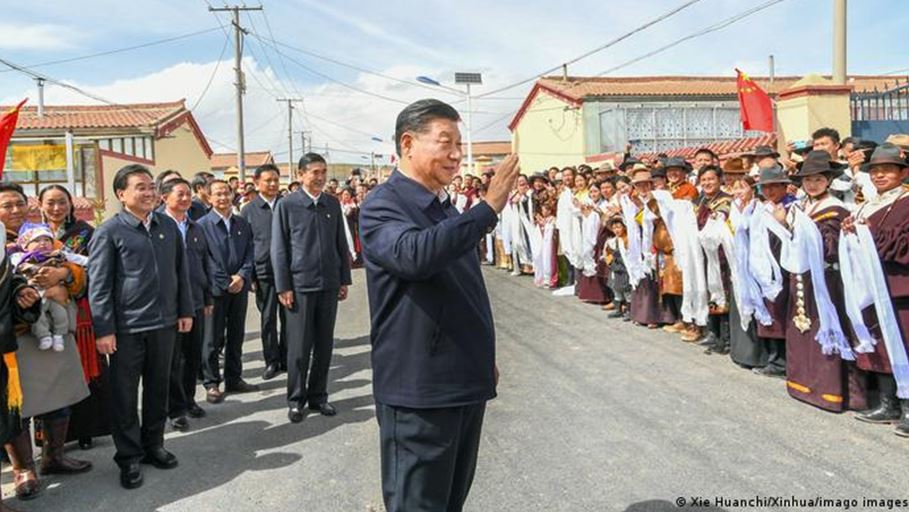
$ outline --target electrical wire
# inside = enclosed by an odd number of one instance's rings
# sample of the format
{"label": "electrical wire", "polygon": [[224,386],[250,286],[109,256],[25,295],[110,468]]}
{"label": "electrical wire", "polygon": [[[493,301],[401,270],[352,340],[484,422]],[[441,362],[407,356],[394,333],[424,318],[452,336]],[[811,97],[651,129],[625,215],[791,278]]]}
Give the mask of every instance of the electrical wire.
{"label": "electrical wire", "polygon": [[213,71],[205,87],[200,95],[189,110],[194,111],[199,106],[209,90],[219,69],[230,40],[228,35],[225,40]]}

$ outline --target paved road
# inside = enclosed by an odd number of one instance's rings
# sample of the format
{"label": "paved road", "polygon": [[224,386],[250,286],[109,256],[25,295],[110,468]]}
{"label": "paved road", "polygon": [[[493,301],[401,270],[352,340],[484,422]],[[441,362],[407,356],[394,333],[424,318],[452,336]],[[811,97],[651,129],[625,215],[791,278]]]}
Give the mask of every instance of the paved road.
{"label": "paved road", "polygon": [[[890,429],[856,422],[850,414],[832,415],[797,402],[787,397],[782,381],[758,377],[717,356],[707,356],[665,334],[610,320],[596,307],[534,289],[528,277],[517,279],[487,268],[486,275],[497,322],[499,363],[502,373],[500,395],[488,408],[477,478],[466,509],[473,511],[674,511],[676,498],[692,496],[742,498],[773,496],[805,498],[909,498],[909,479],[905,464],[909,444],[890,433]],[[85,454],[97,468],[84,476],[48,479],[44,496],[30,503],[12,503],[24,511],[359,511],[382,510],[378,471],[378,437],[370,391],[367,311],[362,271],[357,273],[351,299],[342,305],[331,378],[332,399],[341,412],[336,418],[309,417],[299,426],[286,422],[282,377],[264,384],[261,393],[230,397],[186,433],[168,433],[167,446],[180,457],[180,467],[169,472],[147,468],[145,487],[128,493],[119,488],[109,439]],[[245,369],[254,383],[262,369],[259,340],[247,342]],[[700,510],[745,510],[729,504]],[[770,506],[763,509],[787,510],[791,507]]]}

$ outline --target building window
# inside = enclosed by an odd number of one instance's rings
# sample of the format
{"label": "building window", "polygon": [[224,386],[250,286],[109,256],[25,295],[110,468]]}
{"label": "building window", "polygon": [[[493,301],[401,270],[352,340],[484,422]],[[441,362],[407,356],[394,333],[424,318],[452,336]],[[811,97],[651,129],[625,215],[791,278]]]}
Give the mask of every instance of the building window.
{"label": "building window", "polygon": [[153,138],[149,137],[144,138],[145,144],[146,159],[150,160],[155,160],[154,151],[154,145]]}
{"label": "building window", "polygon": [[123,143],[123,139],[119,138],[115,138],[117,139],[112,139],[112,142],[111,151],[122,154],[124,150]]}
{"label": "building window", "polygon": [[111,151],[111,143],[110,139],[102,139],[98,141],[98,143],[99,149],[107,151]]}
{"label": "building window", "polygon": [[[9,157],[7,169],[4,174],[4,179],[20,184],[27,195],[35,198],[40,191],[50,184],[58,184],[68,189],[76,197],[85,197],[92,198],[97,197],[97,190],[95,181],[97,170],[98,149],[101,145],[77,143],[74,147],[73,163],[74,173],[74,187],[70,190],[67,178],[66,164],[57,165],[53,168],[25,169],[18,169],[13,167],[14,160]],[[53,141],[52,146],[62,145],[62,141]],[[47,145],[44,140],[35,145]]]}

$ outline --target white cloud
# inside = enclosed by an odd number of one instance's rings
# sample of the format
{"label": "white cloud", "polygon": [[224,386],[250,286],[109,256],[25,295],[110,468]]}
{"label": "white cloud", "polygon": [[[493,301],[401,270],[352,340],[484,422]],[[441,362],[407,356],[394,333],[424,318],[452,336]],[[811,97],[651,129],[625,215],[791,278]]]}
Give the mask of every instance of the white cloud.
{"label": "white cloud", "polygon": [[65,26],[52,24],[35,24],[0,22],[0,49],[5,50],[56,50],[73,48],[82,37],[77,32]]}

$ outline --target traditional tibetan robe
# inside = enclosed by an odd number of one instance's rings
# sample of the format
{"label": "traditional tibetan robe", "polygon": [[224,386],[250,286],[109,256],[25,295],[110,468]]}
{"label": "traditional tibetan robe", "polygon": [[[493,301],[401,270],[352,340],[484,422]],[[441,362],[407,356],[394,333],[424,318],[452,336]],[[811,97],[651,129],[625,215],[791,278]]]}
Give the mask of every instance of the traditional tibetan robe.
{"label": "traditional tibetan robe", "polygon": [[[786,317],[786,367],[788,392],[792,397],[829,411],[839,412],[848,409],[864,409],[867,405],[864,393],[864,386],[860,385],[857,371],[837,353],[824,354],[817,339],[821,321],[810,270],[805,272],[791,275],[789,288],[781,293],[788,293],[788,311]],[[793,218],[794,208],[801,208],[814,222],[820,233],[823,244],[824,276],[830,300],[836,309],[836,314],[844,333],[848,331],[848,318],[844,309],[842,282],[839,276],[838,259],[838,247],[841,222],[850,214],[845,205],[837,199],[829,195],[821,200],[806,199],[790,209],[789,219]],[[849,384],[850,371],[853,376],[851,390]]]}
{"label": "traditional tibetan robe", "polygon": [[515,270],[532,271],[533,253],[532,232],[533,207],[529,192],[523,196],[517,193],[505,208],[512,210],[506,228],[511,230],[512,250]]}
{"label": "traditional tibetan robe", "polygon": [[[790,275],[784,268],[781,268],[782,282],[782,292],[773,300],[764,299],[765,305],[773,320],[772,324],[768,326],[758,324],[757,329],[758,336],[765,339],[784,340],[786,336],[786,327],[787,323],[786,318],[789,309],[788,298],[788,294],[784,291],[789,289]],[[769,231],[770,249],[774,258],[779,263],[781,255],[783,241],[779,239],[778,235]]]}
{"label": "traditional tibetan robe", "polygon": [[699,193],[696,187],[686,180],[684,180],[677,184],[670,184],[669,189],[674,199],[677,199],[694,201],[699,197]]}
{"label": "traditional tibetan robe", "polygon": [[[766,344],[758,339],[755,320],[751,319],[746,328],[742,327],[741,309],[739,303],[742,297],[743,291],[738,288],[742,286],[743,276],[733,282],[734,298],[729,305],[730,333],[730,357],[736,363],[747,368],[762,367],[766,365],[768,356]],[[747,253],[748,231],[748,225],[756,200],[752,199],[752,205],[746,205],[740,208],[735,200],[730,210],[730,218],[737,244],[735,248],[737,253],[741,251]],[[746,258],[740,262],[739,267],[741,273],[742,264],[747,262]],[[737,247],[741,242],[747,242],[742,248]]]}
{"label": "traditional tibetan robe", "polygon": [[674,255],[674,248],[668,227],[659,212],[659,208],[655,200],[649,206],[659,217],[654,223],[653,245],[656,255],[657,275],[661,300],[661,319],[663,323],[671,324],[681,321],[681,306],[683,291],[682,271],[676,263]]}
{"label": "traditional tibetan robe", "polygon": [[558,237],[560,252],[567,260],[570,265],[577,269],[581,267],[580,260],[582,249],[582,237],[580,211],[574,204],[574,195],[571,190],[567,189],[562,191],[559,197],[557,205],[556,227],[558,231]]}
{"label": "traditional tibetan robe", "polygon": [[556,259],[555,248],[556,242],[555,237],[555,220],[552,216],[543,220],[541,225],[535,227],[540,231],[541,242],[534,253],[534,260],[533,264],[534,272],[534,281],[537,286],[549,288],[557,286],[558,276],[558,270],[555,265]]}
{"label": "traditional tibetan robe", "polygon": [[[909,354],[909,186],[904,185],[880,195],[868,202],[857,212],[856,217],[865,221],[870,229],[879,256],[904,346]],[[878,325],[877,316],[873,305],[862,312],[865,322],[877,342],[872,353],[856,353],[857,366],[864,370],[879,373],[892,374],[890,359]]]}
{"label": "traditional tibetan robe", "polygon": [[578,296],[580,300],[597,304],[603,304],[611,301],[605,281],[600,274],[598,262],[601,260],[602,246],[600,234],[602,230],[599,213],[592,211],[583,220],[583,244],[581,273],[578,277]]}
{"label": "traditional tibetan robe", "polygon": [[[721,191],[711,198],[701,195],[695,204],[697,223],[706,257],[706,266],[708,281],[708,290],[712,287],[709,313],[708,328],[717,337],[716,346],[722,350],[728,348],[730,337],[729,312],[729,304],[733,300],[731,272],[725,249],[720,244],[720,240],[715,240],[711,243],[705,243],[705,228],[712,219],[721,223],[719,229],[729,229],[727,221],[729,217],[732,198],[729,194]],[[718,291],[721,285],[723,290]]]}
{"label": "traditional tibetan robe", "polygon": [[[642,245],[641,249],[646,272],[636,285],[631,295],[630,308],[631,319],[638,324],[647,325],[657,325],[663,323],[671,323],[675,321],[667,318],[663,311],[658,277],[651,265],[655,260],[652,238],[652,231],[648,237],[648,222],[645,218],[649,213],[656,214],[652,207],[656,202],[651,198],[647,201],[647,208],[641,208],[633,222],[626,222],[629,230],[636,229],[641,235]],[[632,262],[626,262],[627,265]]]}

